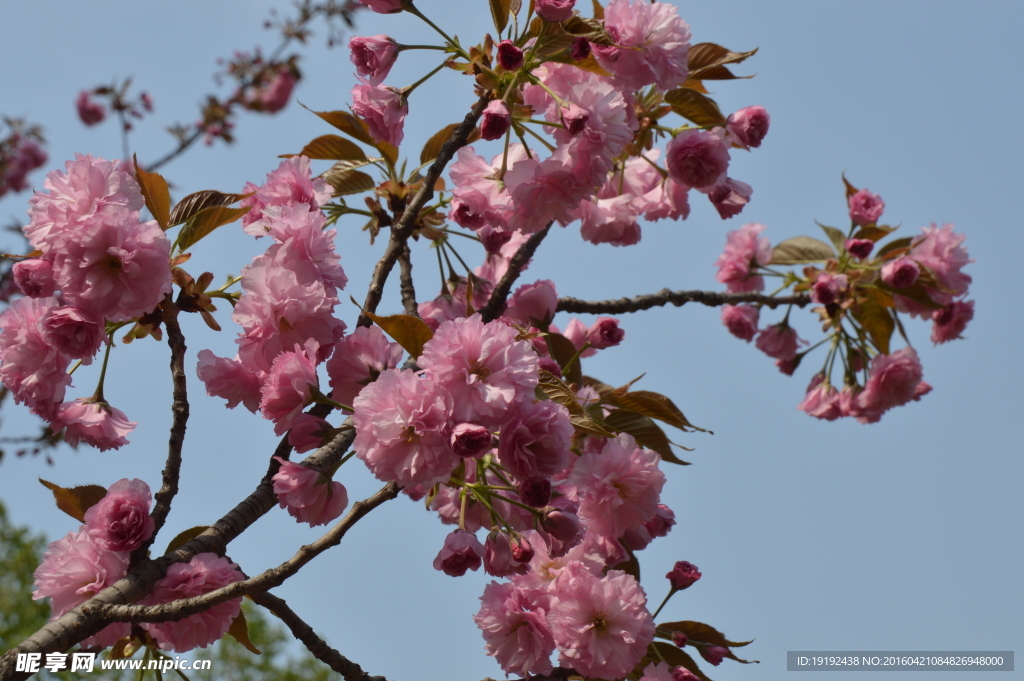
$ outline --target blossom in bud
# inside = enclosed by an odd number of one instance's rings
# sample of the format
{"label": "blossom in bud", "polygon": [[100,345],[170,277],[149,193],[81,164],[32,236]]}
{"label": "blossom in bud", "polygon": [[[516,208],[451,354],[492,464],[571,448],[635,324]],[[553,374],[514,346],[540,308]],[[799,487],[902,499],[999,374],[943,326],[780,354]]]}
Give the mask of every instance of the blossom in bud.
{"label": "blossom in bud", "polygon": [[476,570],[480,568],[485,550],[474,534],[458,528],[452,532],[446,537],[443,547],[433,562],[433,568],[454,577],[462,576],[469,570]]}
{"label": "blossom in bud", "polygon": [[621,343],[626,333],[619,326],[618,320],[610,317],[600,317],[597,321],[588,328],[586,338],[591,347],[597,349],[603,349],[615,346]]}
{"label": "blossom in bud", "polygon": [[556,23],[565,21],[571,17],[576,0],[536,0],[535,7],[536,12],[540,17],[549,22]]}
{"label": "blossom in bud", "polygon": [[547,506],[542,509],[544,514],[540,521],[541,530],[567,545],[571,545],[579,540],[584,532],[575,508],[570,502],[566,502],[564,498],[557,500],[560,504]]}
{"label": "blossom in bud", "polygon": [[570,46],[570,56],[575,61],[581,61],[590,57],[592,52],[590,43],[584,36],[579,36],[575,38]]}
{"label": "blossom in bud", "polygon": [[495,99],[488,104],[483,113],[480,120],[480,136],[485,140],[495,140],[504,136],[509,129],[511,124],[511,117],[507,107],[503,101]]}
{"label": "blossom in bud", "polygon": [[272,478],[274,490],[281,508],[285,508],[298,522],[308,523],[311,527],[328,524],[340,516],[348,504],[347,490],[341,483],[327,479],[322,473],[293,462],[274,457],[281,465],[279,470]]}
{"label": "blossom in bud", "polygon": [[497,47],[497,60],[499,65],[504,69],[508,71],[514,71],[519,69],[524,63],[524,56],[523,51],[510,40],[502,40]]}
{"label": "blossom in bud", "polygon": [[729,655],[729,651],[727,647],[713,646],[702,646],[698,647],[699,653],[706,661],[715,666],[719,665],[725,657]]}
{"label": "blossom in bud", "polygon": [[296,77],[289,65],[281,65],[268,84],[257,93],[256,98],[257,109],[267,113],[276,113],[286,106],[296,83]]}
{"label": "blossom in bud", "polygon": [[76,107],[80,120],[87,126],[92,126],[97,124],[104,120],[106,115],[106,110],[102,105],[90,99],[90,92],[83,90],[79,94],[76,100]]}
{"label": "blossom in bud", "polygon": [[721,321],[732,334],[738,338],[750,342],[758,332],[759,309],[752,305],[725,305],[722,310]]}
{"label": "blossom in bud", "polygon": [[740,213],[748,202],[753,191],[750,185],[727,177],[708,192],[708,198],[714,206],[722,219],[728,219]]}
{"label": "blossom in bud", "polygon": [[517,489],[517,494],[522,502],[534,508],[541,508],[547,505],[551,498],[551,492],[552,486],[549,478],[533,477],[520,482]]}
{"label": "blossom in bud", "polygon": [[825,378],[824,374],[820,373],[813,377],[810,383],[804,399],[796,408],[816,418],[831,421],[845,415],[841,406],[841,395]]}
{"label": "blossom in bud", "polygon": [[931,338],[935,345],[960,338],[967,324],[974,318],[974,301],[955,301],[945,307],[934,311],[932,315],[933,324]]}
{"label": "blossom in bud", "polygon": [[512,539],[510,543],[513,558],[518,562],[523,563],[527,563],[532,560],[535,553],[529,541],[521,535],[516,538]]}
{"label": "blossom in bud", "polygon": [[385,142],[398,147],[404,138],[404,122],[408,112],[408,104],[404,96],[398,90],[381,86],[374,86],[364,81],[356,85],[351,92],[352,98],[352,109],[368,126],[371,137],[378,142]]}
{"label": "blossom in bud", "polygon": [[772,325],[761,331],[756,340],[756,347],[769,356],[781,360],[791,360],[795,358],[797,352],[798,344],[807,342],[798,338],[796,331],[785,323],[781,323],[776,325]]}
{"label": "blossom in bud", "polygon": [[752,106],[741,109],[729,116],[726,127],[730,137],[734,143],[743,148],[759,147],[768,130],[770,122],[770,117],[767,111],[761,106]]}
{"label": "blossom in bud", "polygon": [[53,295],[56,289],[56,284],[52,267],[52,261],[48,258],[32,258],[15,263],[12,268],[12,276],[18,288],[25,296],[35,298],[45,298]]}
{"label": "blossom in bud", "polygon": [[884,211],[885,204],[881,197],[871,193],[866,189],[862,189],[848,197],[849,212],[851,219],[855,224],[863,226],[876,223]]}
{"label": "blossom in bud", "polygon": [[703,189],[712,187],[726,174],[730,159],[729,152],[720,128],[710,131],[694,129],[682,130],[668,145],[666,160],[666,165],[671,178],[695,189]]}
{"label": "blossom in bud", "polygon": [[812,301],[816,302],[823,305],[829,305],[835,303],[840,297],[843,291],[847,288],[848,282],[846,275],[821,272],[818,276],[811,288],[810,296]]}
{"label": "blossom in bud", "polygon": [[670,572],[665,575],[669,581],[673,590],[682,590],[687,588],[700,579],[702,575],[696,566],[686,561],[678,561]]}
{"label": "blossom in bud", "polygon": [[662,537],[667,536],[673,526],[676,524],[674,512],[667,506],[663,504],[659,504],[658,509],[654,517],[644,523],[644,526],[652,538]]}
{"label": "blossom in bud", "polygon": [[509,300],[505,316],[524,326],[535,326],[539,328],[545,328],[549,325],[555,314],[558,300],[557,292],[553,283],[549,280],[541,280],[530,284],[524,284],[518,288]]}
{"label": "blossom in bud", "polygon": [[403,11],[404,0],[357,0],[361,3],[377,13],[396,13]]}
{"label": "blossom in bud", "polygon": [[299,453],[304,453],[320,447],[325,437],[332,429],[329,423],[325,420],[304,412],[297,417],[288,433],[288,443]]}
{"label": "blossom in bud", "polygon": [[681,632],[673,632],[672,637],[672,641],[674,645],[681,648],[685,647],[688,643],[688,639],[687,635]]}
{"label": "blossom in bud", "polygon": [[460,423],[452,429],[451,438],[451,448],[459,456],[465,458],[479,458],[492,448],[492,434],[486,427],[471,423]]}
{"label": "blossom in bud", "polygon": [[560,119],[570,137],[575,137],[584,131],[589,121],[590,115],[589,111],[571,102],[567,102],[558,108]]}
{"label": "blossom in bud", "polygon": [[366,78],[371,85],[379,85],[387,76],[398,56],[398,45],[391,37],[384,35],[377,35],[369,37],[354,37],[350,39],[349,44],[351,61],[356,67],[358,75]]}
{"label": "blossom in bud", "polygon": [[524,566],[515,565],[508,535],[493,529],[489,534],[484,543],[483,564],[484,571],[490,575],[498,577],[506,577],[521,571]]}
{"label": "blossom in bud", "polygon": [[790,359],[777,359],[775,363],[776,367],[780,370],[780,372],[788,376],[792,376],[796,369],[799,365],[803,355],[797,355]]}
{"label": "blossom in bud", "polygon": [[848,252],[855,257],[862,260],[867,258],[873,250],[875,242],[869,239],[849,239],[845,241],[845,247]]}
{"label": "blossom in bud", "polygon": [[84,514],[85,530],[99,546],[111,551],[126,552],[134,551],[153,535],[155,528],[155,522],[149,515],[152,498],[151,490],[144,481],[137,479],[122,479],[111,485],[103,499],[89,508]]}
{"label": "blossom in bud", "polygon": [[913,285],[917,280],[920,274],[920,267],[916,261],[907,257],[899,257],[883,266],[881,270],[881,279],[888,285],[893,288],[905,288]]}
{"label": "blossom in bud", "polygon": [[73,446],[77,446],[81,440],[103,451],[117,449],[130,442],[125,437],[134,430],[137,423],[128,421],[127,416],[119,410],[103,402],[95,402],[82,399],[60,405],[55,419],[50,427],[55,433],[64,430],[64,440]]}
{"label": "blossom in bud", "polygon": [[673,668],[671,672],[673,681],[700,681],[700,678],[684,667],[680,666]]}

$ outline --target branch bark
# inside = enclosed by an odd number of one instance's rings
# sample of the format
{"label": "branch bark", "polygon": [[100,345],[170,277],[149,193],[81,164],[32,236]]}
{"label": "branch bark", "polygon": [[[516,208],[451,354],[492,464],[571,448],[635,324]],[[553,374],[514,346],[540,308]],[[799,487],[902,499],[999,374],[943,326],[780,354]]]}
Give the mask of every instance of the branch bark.
{"label": "branch bark", "polygon": [[412,273],[411,253],[407,241],[399,255],[400,275],[400,286],[402,301],[407,314],[412,316],[419,317],[418,307]]}
{"label": "branch bark", "polygon": [[673,291],[666,288],[656,293],[604,301],[588,301],[567,297],[558,299],[557,311],[580,313],[609,314],[630,313],[670,304],[678,307],[690,302],[711,306],[746,304],[759,304],[774,308],[784,305],[794,305],[804,307],[812,302],[807,294],[801,294],[779,297],[773,297],[754,292],[740,293],[725,293],[701,291]]}
{"label": "branch bark", "polygon": [[497,318],[503,309],[512,286],[521,273],[522,269],[526,266],[543,240],[551,229],[552,223],[549,223],[546,227],[530,236],[528,240],[523,244],[511,259],[505,274],[494,288],[488,302],[480,311],[481,317],[485,323]]}

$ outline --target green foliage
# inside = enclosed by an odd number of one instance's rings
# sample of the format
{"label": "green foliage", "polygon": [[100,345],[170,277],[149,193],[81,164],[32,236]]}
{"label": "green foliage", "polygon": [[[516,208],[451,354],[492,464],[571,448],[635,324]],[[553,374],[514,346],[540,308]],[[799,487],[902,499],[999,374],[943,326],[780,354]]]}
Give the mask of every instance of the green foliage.
{"label": "green foliage", "polygon": [[11,526],[4,506],[0,503],[0,651],[6,650],[19,643],[45,624],[50,614],[50,608],[46,602],[30,600],[34,588],[33,575],[41,560],[41,556],[46,543],[43,537],[31,534],[27,528]]}

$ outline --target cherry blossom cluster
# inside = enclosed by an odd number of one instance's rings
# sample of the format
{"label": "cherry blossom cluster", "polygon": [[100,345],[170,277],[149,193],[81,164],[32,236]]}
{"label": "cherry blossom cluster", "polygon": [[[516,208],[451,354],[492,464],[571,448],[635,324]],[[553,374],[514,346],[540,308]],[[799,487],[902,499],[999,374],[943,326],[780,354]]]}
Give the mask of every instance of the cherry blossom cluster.
{"label": "cherry blossom cluster", "polygon": [[[885,205],[881,198],[865,189],[858,190],[847,183],[847,199],[851,226],[847,232],[824,226],[832,245],[809,237],[797,237],[772,248],[767,238],[760,235],[765,226],[753,222],[729,233],[725,250],[716,262],[719,280],[731,292],[763,291],[765,276],[782,277],[782,285],[774,294],[789,288],[809,295],[827,337],[814,346],[830,343],[822,371],[813,376],[800,409],[817,418],[829,420],[851,416],[863,423],[876,423],[887,410],[917,400],[933,388],[923,380],[923,371],[917,354],[906,337],[900,314],[932,320],[931,339],[936,345],[960,338],[974,312],[974,302],[966,299],[972,277],[961,270],[971,261],[963,244],[965,236],[955,233],[952,225],[923,227],[916,236],[892,240],[876,250],[876,245],[896,229],[879,223]],[[781,322],[759,328],[760,305],[724,306],[721,321],[735,337],[754,343],[790,376],[810,350],[788,323],[789,311]],[[772,266],[807,263],[801,273],[780,273]],[[908,345],[892,351],[889,344],[896,329]]]}
{"label": "cherry blossom cluster", "polygon": [[74,360],[87,365],[108,341],[108,324],[119,326],[153,311],[171,290],[170,242],[156,222],[139,220],[144,201],[138,183],[116,162],[80,155],[66,164],[65,171],[53,171],[46,177],[45,192],[36,192],[30,202],[30,221],[23,232],[38,256],[22,259],[13,266],[13,278],[24,297],[17,299],[0,316],[0,378],[18,403],[26,404],[33,412],[49,422],[54,433],[64,430],[64,439],[73,445],[83,441],[103,449],[117,448],[127,443],[125,436],[136,426],[103,399],[103,379],[93,397],[64,402],[65,394],[72,380],[68,370]]}
{"label": "cherry blossom cluster", "polygon": [[26,180],[28,173],[46,163],[48,157],[41,145],[43,141],[41,131],[35,126],[26,126],[21,120],[5,119],[6,134],[0,140],[0,198],[9,192],[18,193],[30,187]]}
{"label": "cherry blossom cluster", "polygon": [[[127,575],[131,553],[142,546],[154,535],[154,521],[149,514],[153,498],[147,483],[137,479],[122,479],[111,485],[102,498],[84,511],[84,524],[76,531],[48,545],[42,564],[36,569],[34,599],[50,598],[54,620]],[[190,562],[174,564],[140,604],[155,605],[198,596],[242,579],[242,575],[235,564],[212,553],[202,553],[192,558]],[[162,649],[182,652],[209,645],[223,636],[239,613],[241,602],[239,598],[218,605],[206,611],[175,622],[139,624],[150,640]],[[93,646],[106,647],[132,636],[132,625],[126,622],[116,622],[81,642],[84,647]]]}

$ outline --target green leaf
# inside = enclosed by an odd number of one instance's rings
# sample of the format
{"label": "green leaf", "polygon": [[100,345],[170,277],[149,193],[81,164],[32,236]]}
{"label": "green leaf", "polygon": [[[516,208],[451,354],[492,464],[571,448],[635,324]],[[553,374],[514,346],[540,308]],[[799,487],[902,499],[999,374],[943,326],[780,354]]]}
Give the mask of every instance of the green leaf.
{"label": "green leaf", "polygon": [[174,537],[169,543],[165,553],[166,554],[174,551],[188,542],[197,537],[211,527],[209,526],[197,526],[183,531]]}
{"label": "green leaf", "polygon": [[896,230],[896,228],[885,225],[871,225],[860,228],[851,238],[858,239],[868,239],[877,242],[884,238]]}
{"label": "green leaf", "polygon": [[186,222],[178,236],[176,244],[180,251],[183,252],[219,227],[234,222],[251,210],[252,206],[247,206],[243,208],[231,208],[224,206],[213,206],[199,211]]}
{"label": "green leaf", "polygon": [[667,93],[664,98],[676,113],[703,127],[725,126],[727,121],[715,101],[695,90],[687,88],[678,88]]}
{"label": "green leaf", "polygon": [[876,348],[883,354],[889,355],[890,340],[895,327],[894,321],[888,309],[872,297],[867,297],[852,308],[854,317],[869,335]]}
{"label": "green leaf", "polygon": [[609,429],[615,432],[629,434],[642,446],[657,452],[665,461],[681,465],[690,465],[680,459],[673,453],[670,442],[663,430],[655,421],[648,417],[632,411],[617,409],[609,412],[604,418],[604,425]]}
{"label": "green leaf", "polygon": [[559,365],[567,382],[582,385],[582,375],[578,350],[571,340],[558,333],[548,333],[545,337],[550,355]]}
{"label": "green leaf", "polygon": [[86,511],[101,500],[106,494],[107,490],[100,485],[87,485],[65,488],[40,478],[39,482],[52,491],[58,508],[59,509],[80,522],[84,522],[84,516]]}
{"label": "green leaf", "polygon": [[659,661],[663,658],[670,667],[676,667],[681,666],[688,670],[695,675],[702,681],[711,681],[711,679],[702,672],[693,658],[685,651],[673,645],[659,641],[654,641],[651,645],[657,648],[657,652],[652,659]]}
{"label": "green leaf", "polygon": [[884,246],[877,252],[876,257],[883,260],[891,259],[903,254],[910,247],[913,237],[903,237],[905,238],[895,239]]}
{"label": "green leaf", "polygon": [[751,51],[738,53],[713,43],[700,43],[691,47],[687,57],[689,73],[688,77],[697,80],[720,80],[736,78],[724,65],[743,61],[757,53],[757,48]]}
{"label": "green leaf", "polygon": [[252,195],[250,194],[229,194],[211,190],[204,190],[187,195],[178,203],[170,213],[169,222],[171,227],[185,222],[204,209],[216,206],[226,206]]}
{"label": "green leaf", "polygon": [[511,0],[489,0],[490,8],[495,27],[498,33],[503,32],[508,22],[511,6]]}
{"label": "green leaf", "polygon": [[339,196],[359,193],[371,190],[375,188],[377,184],[373,177],[363,172],[352,170],[348,170],[337,172],[336,173],[333,168],[324,173],[323,177],[333,188],[333,196]]}
{"label": "green leaf", "polygon": [[833,245],[837,253],[841,253],[845,251],[845,245],[846,237],[844,233],[839,229],[818,223],[816,223],[826,234]]}
{"label": "green leaf", "polygon": [[278,157],[283,158],[290,158],[298,155],[305,156],[310,159],[325,160],[360,160],[366,158],[365,152],[356,144],[337,135],[330,134],[318,137],[306,144],[299,154],[286,154]]}
{"label": "green leaf", "polygon": [[670,398],[652,391],[636,391],[625,393],[615,399],[615,403],[621,408],[636,412],[654,419],[660,420],[684,431],[688,428],[705,432],[707,431],[690,423]]}
{"label": "green leaf", "polygon": [[771,265],[788,265],[806,263],[821,262],[835,257],[835,253],[830,245],[815,238],[804,236],[798,236],[780,242],[773,250]]}
{"label": "green leaf", "polygon": [[422,353],[424,344],[433,337],[433,333],[422,319],[407,314],[399,314],[381,317],[367,311],[362,310],[370,319],[397,342],[414,358],[418,358]]}
{"label": "green leaf", "polygon": [[145,205],[163,230],[167,230],[169,226],[170,198],[167,182],[161,175],[144,171],[138,165],[137,160],[133,155],[133,160],[135,168],[135,178],[139,185],[145,201]]}
{"label": "green leaf", "polygon": [[249,637],[247,623],[243,612],[239,611],[239,613],[232,622],[227,632],[231,636],[244,647],[255,654],[262,655],[261,651],[252,643]]}

